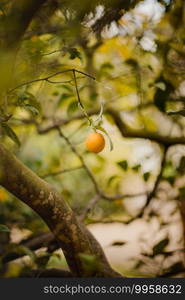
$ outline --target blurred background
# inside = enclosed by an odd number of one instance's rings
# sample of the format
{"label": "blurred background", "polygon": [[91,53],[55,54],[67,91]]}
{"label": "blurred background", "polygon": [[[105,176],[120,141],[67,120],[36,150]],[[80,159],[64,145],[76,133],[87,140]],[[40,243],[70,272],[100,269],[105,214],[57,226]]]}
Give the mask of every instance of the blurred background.
{"label": "blurred background", "polygon": [[[185,18],[185,4],[183,0],[171,1],[161,1],[153,0],[135,1],[134,5],[129,1],[95,1],[87,6],[86,1],[74,1],[49,1],[33,20],[23,39],[17,55],[12,76],[13,85],[8,97],[7,113],[11,115],[6,127],[0,128],[1,139],[27,166],[57,189],[101,244],[113,268],[130,277],[184,276],[185,204],[185,106],[185,34],[184,30]],[[52,268],[68,268],[63,255],[45,224],[31,209],[0,187],[0,273],[2,277],[34,276],[37,269],[42,270]],[[31,82],[38,78],[43,79],[64,69],[75,69],[93,76],[96,80],[76,71],[76,79],[81,101],[88,115],[99,128],[106,140],[106,145],[102,153],[96,154],[87,151],[84,141],[92,130],[77,100],[76,87],[72,72],[67,72],[53,76],[46,80]],[[2,0],[0,6],[1,23],[12,2]],[[60,125],[63,137],[55,130],[55,124]]]}

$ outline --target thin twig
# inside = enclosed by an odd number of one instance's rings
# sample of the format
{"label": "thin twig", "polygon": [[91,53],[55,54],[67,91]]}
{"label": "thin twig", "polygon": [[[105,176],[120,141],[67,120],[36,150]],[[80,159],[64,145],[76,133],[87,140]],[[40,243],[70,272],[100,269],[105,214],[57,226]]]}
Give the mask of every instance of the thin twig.
{"label": "thin twig", "polygon": [[[160,171],[155,182],[154,187],[150,193],[148,193],[148,196],[146,201],[140,212],[136,215],[132,217],[125,221],[119,220],[110,220],[112,219],[106,220],[101,220],[101,222],[108,223],[113,222],[117,222],[127,224],[129,224],[138,219],[142,218],[145,213],[146,208],[148,207],[151,202],[151,201],[155,195],[158,189],[159,185],[161,181],[163,171],[166,159],[167,151],[168,151],[168,147],[165,147],[164,149],[163,156],[162,158]],[[99,222],[97,219],[96,222]],[[139,196],[140,195],[135,195],[137,196]],[[132,196],[133,198],[134,196],[134,195]],[[143,195],[145,194],[140,194]],[[126,198],[126,195],[125,196]]]}
{"label": "thin twig", "polygon": [[84,158],[79,154],[74,146],[69,139],[65,136],[60,128],[61,127],[57,127],[58,132],[59,134],[66,142],[70,147],[73,153],[77,154],[76,155],[79,159],[81,163],[86,171],[92,182],[94,186],[95,190],[98,194],[100,193],[99,188],[95,179],[91,172],[85,163]]}
{"label": "thin twig", "polygon": [[87,173],[93,184],[96,192],[101,198],[112,201],[115,200],[131,197],[134,197],[143,195],[146,193],[141,193],[130,195],[132,194],[119,194],[112,196],[110,196],[106,194],[100,189],[98,184],[92,173],[86,164],[84,160],[83,156],[78,153],[75,147],[68,138],[63,133],[60,127],[56,127],[60,136],[63,138],[70,147],[73,153],[77,154],[76,155],[79,159],[83,167]]}
{"label": "thin twig", "polygon": [[83,110],[84,110],[84,107],[82,102],[81,101],[79,92],[77,82],[75,71],[76,70],[73,70],[73,74],[75,86],[77,96],[78,102]]}
{"label": "thin twig", "polygon": [[79,219],[80,221],[84,221],[84,220],[88,215],[90,211],[92,211],[95,206],[100,199],[100,195],[96,194],[89,202],[88,204],[81,213]]}
{"label": "thin twig", "polygon": [[168,148],[167,146],[164,146],[163,154],[161,162],[160,170],[155,182],[154,187],[151,192],[150,192],[148,196],[145,204],[143,208],[143,211],[141,215],[142,216],[145,210],[148,206],[152,199],[155,195],[158,189],[159,185],[161,181],[164,168],[166,160],[166,159]]}
{"label": "thin twig", "polygon": [[[61,84],[68,83],[72,83],[74,80],[73,79],[64,81],[53,81],[49,79],[45,80],[49,83],[54,84],[59,84],[63,83]],[[86,77],[84,76],[80,76],[82,77],[78,77],[78,79],[82,79]]]}
{"label": "thin twig", "polygon": [[95,76],[94,78],[93,76],[82,71],[81,71],[74,69],[67,69],[65,70],[59,71],[46,77],[41,78],[32,80],[27,82],[25,82],[15,87],[8,91],[8,93],[11,93],[17,89],[26,85],[28,85],[36,82],[43,81],[47,81],[51,78],[57,76],[57,75],[69,72],[76,72],[92,79],[93,80],[95,80]]}
{"label": "thin twig", "polygon": [[[61,125],[65,125],[74,120],[77,120],[84,119],[84,113],[81,112],[73,116],[69,119],[60,119],[56,120],[51,124],[45,127],[46,128],[41,128],[41,126],[38,126],[38,130],[39,134],[44,134],[50,131],[54,130],[58,127],[63,126]],[[88,115],[91,116],[97,114],[99,110],[97,109],[91,109],[93,110],[89,110]]]}
{"label": "thin twig", "polygon": [[46,53],[43,53],[42,56],[45,56],[53,54],[58,52],[62,52],[63,50],[63,48],[59,49]]}
{"label": "thin twig", "polygon": [[73,73],[74,80],[76,93],[77,94],[77,98],[79,105],[79,106],[81,109],[84,115],[87,119],[89,123],[89,127],[90,125],[93,129],[94,128],[92,122],[92,121],[89,116],[86,110],[85,109],[85,108],[81,100],[79,91],[77,83],[76,73],[74,72],[76,72],[74,68]]}
{"label": "thin twig", "polygon": [[70,83],[74,81],[72,80],[60,81],[56,81],[56,82],[49,79],[44,80],[48,82],[48,83],[55,84],[61,84]]}
{"label": "thin twig", "polygon": [[154,197],[159,187],[159,185],[161,181],[164,168],[165,163],[166,161],[166,157],[168,149],[168,147],[166,146],[164,146],[163,155],[162,157],[160,170],[155,182],[154,186],[152,190],[148,195],[145,203],[141,210],[137,215],[133,217],[125,223],[127,223],[128,224],[132,222],[137,219],[142,218],[145,213],[146,210],[151,202],[151,201]]}
{"label": "thin twig", "polygon": [[64,173],[70,172],[81,169],[82,168],[84,167],[82,166],[76,166],[78,167],[70,168],[69,168],[61,170],[54,172],[47,173],[43,175],[40,175],[41,178],[52,177],[60,175]]}
{"label": "thin twig", "polygon": [[162,278],[166,278],[179,275],[182,273],[184,273],[185,275],[185,268],[183,268],[181,269],[172,271],[168,271],[162,274],[157,276],[158,277]]}

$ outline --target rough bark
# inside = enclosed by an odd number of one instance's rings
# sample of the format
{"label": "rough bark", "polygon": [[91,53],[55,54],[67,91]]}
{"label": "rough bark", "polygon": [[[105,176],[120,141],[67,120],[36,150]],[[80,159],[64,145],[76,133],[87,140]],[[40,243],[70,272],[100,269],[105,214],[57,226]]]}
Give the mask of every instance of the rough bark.
{"label": "rough bark", "polygon": [[[112,270],[105,256],[103,251],[98,243],[87,229],[77,219],[71,209],[58,192],[50,185],[40,178],[24,165],[3,146],[0,143],[0,184],[10,192],[25,203],[41,216],[53,233],[63,251],[71,271],[75,276],[84,277],[88,276],[115,277],[119,276],[119,274]],[[85,254],[95,256],[98,261],[98,269],[89,272],[80,256],[81,253]]]}

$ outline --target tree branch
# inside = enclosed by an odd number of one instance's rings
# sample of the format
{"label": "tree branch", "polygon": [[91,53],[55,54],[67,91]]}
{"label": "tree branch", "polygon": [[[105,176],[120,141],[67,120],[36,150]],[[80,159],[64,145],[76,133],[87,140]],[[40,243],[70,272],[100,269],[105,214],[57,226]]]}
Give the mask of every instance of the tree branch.
{"label": "tree branch", "polygon": [[[21,242],[21,246],[28,248],[33,251],[37,250],[43,247],[47,247],[47,251],[52,252],[59,248],[59,246],[54,236],[51,232],[46,232],[30,238],[26,240]],[[7,263],[26,255],[23,253],[11,252],[6,255],[3,255],[2,261],[3,263]]]}
{"label": "tree branch", "polygon": [[[160,275],[157,277],[164,278],[168,278],[174,276],[181,275],[179,274],[184,273],[182,274],[185,275],[185,268],[183,268],[178,270],[166,272],[161,275]],[[183,275],[183,279],[184,277]]]}
{"label": "tree branch", "polygon": [[[63,251],[69,266],[74,276],[84,277],[89,276],[116,277],[120,275],[112,270],[99,244],[82,224],[79,222],[71,209],[61,196],[53,187],[46,183],[14,157],[4,146],[0,144],[0,184],[9,191],[37,212],[43,219],[53,233]],[[83,262],[80,256],[81,253],[96,256],[100,264],[99,269],[89,274],[85,268]]]}
{"label": "tree branch", "polygon": [[[25,82],[15,87],[8,91],[8,93],[11,93],[17,89],[24,86],[37,82],[43,81],[47,81],[51,83],[58,83],[56,82],[51,82],[49,79],[58,75],[69,72],[74,72],[72,73],[76,72],[81,74],[94,80],[95,80],[95,78],[89,74],[85,73],[82,71],[75,69],[65,69],[67,70],[62,70],[48,76],[41,78],[30,80],[32,81]],[[67,82],[69,82],[68,80]],[[61,83],[60,81],[59,83]]]}
{"label": "tree branch", "polygon": [[79,159],[81,163],[83,168],[84,168],[92,182],[94,186],[95,191],[99,197],[103,198],[104,199],[109,200],[111,201],[120,199],[128,197],[132,197],[139,196],[143,195],[143,193],[133,194],[135,195],[125,194],[119,194],[112,196],[110,196],[106,194],[100,189],[98,184],[95,178],[90,170],[86,164],[84,158],[79,154],[74,146],[70,141],[64,134],[59,126],[56,127],[56,128],[58,131],[60,136],[64,139],[71,149],[73,153],[77,154],[76,155]]}
{"label": "tree branch", "polygon": [[89,202],[88,204],[84,209],[81,214],[79,218],[81,220],[79,221],[84,221],[84,220],[87,216],[89,213],[94,207],[100,199],[100,197],[97,193]]}
{"label": "tree branch", "polygon": [[[130,129],[124,122],[121,118],[119,112],[117,112],[111,108],[106,107],[108,108],[105,108],[104,113],[109,113],[107,114],[111,115],[124,138],[133,138],[146,139],[168,146],[179,144],[185,144],[185,136],[174,137],[168,136],[164,136],[156,132],[153,132],[137,130]],[[54,122],[55,123],[50,124],[44,128],[42,128],[39,124],[37,129],[40,134],[44,134],[53,130],[60,126],[66,125],[71,122],[75,120],[79,120],[84,118],[84,114],[80,112],[69,119],[59,119]],[[88,116],[90,116],[98,114],[99,110],[100,109],[93,109],[89,111],[88,112]]]}
{"label": "tree branch", "polygon": [[5,21],[4,28],[4,32],[2,48],[10,50],[16,47],[23,35],[31,21],[36,12],[37,12],[46,1],[46,0],[21,0],[17,1],[13,1],[9,14],[6,16]]}
{"label": "tree branch", "polygon": [[82,166],[76,166],[78,167],[64,169],[59,171],[47,173],[39,176],[42,178],[51,177],[52,177],[60,175],[64,173],[65,173],[81,169],[84,167]]}
{"label": "tree branch", "polygon": [[[96,220],[96,223],[99,222],[105,223],[118,222],[125,224],[127,224],[127,225],[140,218],[142,218],[145,212],[151,201],[155,195],[157,191],[162,178],[162,175],[166,159],[167,151],[168,151],[168,147],[164,147],[163,157],[162,157],[160,170],[153,187],[152,191],[149,193],[148,194],[146,201],[144,205],[137,215],[134,216],[125,221],[115,220]],[[88,205],[84,210],[80,218],[80,220],[83,220],[88,213],[96,204],[99,199],[98,195],[97,195],[93,198],[92,198]],[[145,194],[141,193],[140,195],[125,195],[125,197],[133,197],[143,195]]]}
{"label": "tree branch", "polygon": [[147,198],[147,200],[143,209],[145,210],[145,209],[149,204],[151,200],[155,195],[159,186],[159,185],[161,181],[164,168],[166,160],[167,150],[168,152],[168,147],[166,146],[165,145],[162,158],[161,163],[160,170],[155,182],[153,190],[152,190]]}
{"label": "tree branch", "polygon": [[158,133],[154,132],[150,132],[138,130],[133,130],[126,126],[121,118],[119,113],[112,109],[107,110],[107,111],[113,118],[115,122],[123,136],[124,137],[133,138],[148,139],[161,144],[168,146],[179,144],[185,144],[185,138],[184,136],[176,137],[165,136],[161,135]]}
{"label": "tree branch", "polygon": [[164,147],[164,150],[161,162],[160,170],[158,175],[154,184],[154,186],[152,190],[148,195],[145,203],[140,212],[135,216],[134,216],[124,223],[127,224],[128,224],[139,218],[142,218],[144,214],[146,209],[149,205],[151,201],[155,195],[158,189],[159,185],[161,181],[164,168],[165,163],[166,161],[166,157],[168,149],[168,147]]}

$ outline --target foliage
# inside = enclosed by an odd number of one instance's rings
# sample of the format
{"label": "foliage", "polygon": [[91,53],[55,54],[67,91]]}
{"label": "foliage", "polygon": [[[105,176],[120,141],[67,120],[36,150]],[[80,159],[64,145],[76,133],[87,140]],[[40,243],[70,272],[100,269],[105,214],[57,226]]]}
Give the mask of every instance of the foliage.
{"label": "foliage", "polygon": [[[185,79],[184,16],[184,2],[179,0],[175,3],[162,1],[152,1],[157,12],[146,14],[141,6],[150,5],[142,1],[79,1],[74,0],[69,3],[58,1],[56,7],[46,5],[33,19],[22,40],[15,60],[11,77],[8,81],[8,88],[4,89],[7,76],[3,68],[0,77],[0,106],[0,140],[16,152],[17,156],[31,169],[57,188],[78,215],[87,224],[106,222],[124,222],[129,224],[146,213],[140,197],[150,206],[146,221],[146,227],[151,222],[157,222],[160,233],[163,229],[163,219],[168,219],[167,226],[178,213],[177,200],[184,201],[185,190],[184,171],[184,139],[185,117],[184,96]],[[23,237],[17,244],[12,242],[9,235],[14,228],[28,230],[27,240],[47,231],[46,227],[31,210],[0,189],[0,233],[2,276],[10,276],[11,270],[7,271],[5,261],[12,253],[21,256],[28,255],[31,262],[27,264],[27,272],[36,267],[45,269],[54,265],[66,265],[63,256],[56,254],[55,249],[48,247],[44,254],[39,257],[29,247],[25,246]],[[92,129],[100,132],[105,136],[106,142],[105,150],[97,155],[87,152],[83,142]],[[170,237],[161,238],[155,245],[150,244],[150,253],[143,254],[154,262],[157,256],[161,255],[165,262],[167,249],[170,243]],[[156,198],[167,206],[173,202],[171,215],[165,215],[150,204],[150,198]],[[11,0],[1,1],[0,8],[0,34],[5,25],[5,17],[11,5]],[[94,257],[81,255],[82,260],[88,270],[99,266]],[[180,261],[173,263],[173,256],[180,260],[180,256],[173,251],[170,255],[171,259],[167,262],[169,271],[179,267]],[[112,242],[111,247],[127,247],[127,241],[117,240]],[[9,57],[2,50],[1,55],[7,69],[9,69]],[[136,257],[137,270],[148,264]],[[25,265],[17,269],[16,277],[25,272]],[[160,195],[159,188],[164,188],[164,195]],[[58,134],[58,127],[62,129],[62,134]],[[167,149],[167,155],[163,148]],[[163,161],[163,150],[165,157]]]}

